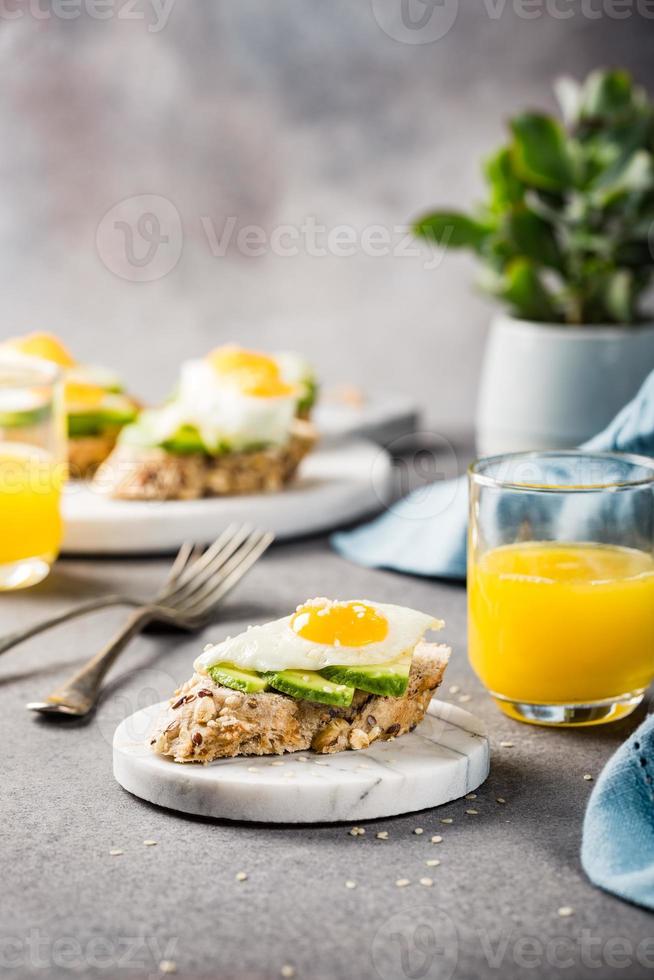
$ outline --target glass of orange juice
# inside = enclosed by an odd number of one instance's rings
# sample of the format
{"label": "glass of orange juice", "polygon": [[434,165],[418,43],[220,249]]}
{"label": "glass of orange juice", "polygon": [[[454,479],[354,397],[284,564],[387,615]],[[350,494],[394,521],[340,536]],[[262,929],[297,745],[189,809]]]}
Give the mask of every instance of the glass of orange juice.
{"label": "glass of orange juice", "polygon": [[65,428],[61,385],[57,366],[36,359],[3,357],[0,361],[0,591],[27,587],[40,581],[47,575],[60,547],[62,532],[60,505],[61,490],[66,476],[65,453]]}
{"label": "glass of orange juice", "polygon": [[470,506],[468,565],[469,656],[473,668],[500,708],[514,719],[538,724],[574,726],[608,722],[627,715],[638,705],[654,675],[654,460],[638,456],[570,451],[508,454],[476,461],[469,470]]}

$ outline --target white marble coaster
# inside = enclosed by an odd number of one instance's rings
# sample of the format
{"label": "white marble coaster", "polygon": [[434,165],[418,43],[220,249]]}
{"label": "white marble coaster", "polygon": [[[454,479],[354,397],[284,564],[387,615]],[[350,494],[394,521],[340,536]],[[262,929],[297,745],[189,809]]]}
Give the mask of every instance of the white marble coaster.
{"label": "white marble coaster", "polygon": [[243,757],[202,764],[179,764],[154,754],[146,744],[147,735],[165,704],[155,704],[130,716],[117,727],[113,743],[114,776],[122,787],[143,800],[171,809],[208,817],[261,822],[288,823],[356,821],[411,812],[440,805],[473,791],[486,779],[489,769],[489,743],[482,725],[473,715],[449,703],[434,700],[425,719],[414,732],[390,742],[377,742],[370,749],[319,756],[311,752],[253,758]]}

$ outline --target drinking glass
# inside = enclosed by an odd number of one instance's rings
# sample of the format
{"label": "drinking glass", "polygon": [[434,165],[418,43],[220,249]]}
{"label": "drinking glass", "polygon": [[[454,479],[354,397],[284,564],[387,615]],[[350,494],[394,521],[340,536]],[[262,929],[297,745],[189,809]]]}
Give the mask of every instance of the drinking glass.
{"label": "drinking glass", "polygon": [[46,362],[25,358],[1,358],[0,363],[0,591],[27,587],[40,581],[47,575],[60,547],[62,532],[60,509],[61,490],[66,476],[65,451],[65,426],[62,389],[58,368]]}
{"label": "drinking glass", "polygon": [[469,658],[474,669],[500,708],[510,717],[530,723],[571,726],[607,722],[629,714],[641,700],[654,674],[654,460],[632,455],[570,451],[507,454],[478,460],[469,469],[470,508],[468,565]]}

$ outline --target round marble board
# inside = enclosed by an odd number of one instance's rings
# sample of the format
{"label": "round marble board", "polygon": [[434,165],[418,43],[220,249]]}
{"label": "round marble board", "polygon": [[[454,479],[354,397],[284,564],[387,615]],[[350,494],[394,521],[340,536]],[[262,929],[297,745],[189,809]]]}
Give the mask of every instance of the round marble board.
{"label": "round marble board", "polygon": [[165,703],[152,705],[125,719],[116,730],[113,743],[113,773],[120,785],[134,795],[163,807],[206,817],[272,823],[315,823],[374,819],[434,807],[459,798],[476,789],[487,777],[489,769],[489,743],[482,725],[473,715],[449,703],[434,700],[421,724],[413,732],[392,741],[378,741],[367,750],[343,752],[331,755],[298,752],[282,756],[242,757],[215,761],[206,765],[177,763],[153,753],[147,744],[147,736]]}
{"label": "round marble board", "polygon": [[93,490],[90,484],[72,482],[63,496],[63,513],[65,528],[63,551],[67,553],[96,554],[168,553],[177,549],[186,539],[208,544],[231,522],[247,522],[274,532],[278,539],[325,531],[355,520],[380,509],[390,499],[392,466],[388,452],[366,440],[352,438],[321,446],[302,462],[298,477],[287,489],[274,493],[205,498],[197,500],[152,502],[112,500]]}

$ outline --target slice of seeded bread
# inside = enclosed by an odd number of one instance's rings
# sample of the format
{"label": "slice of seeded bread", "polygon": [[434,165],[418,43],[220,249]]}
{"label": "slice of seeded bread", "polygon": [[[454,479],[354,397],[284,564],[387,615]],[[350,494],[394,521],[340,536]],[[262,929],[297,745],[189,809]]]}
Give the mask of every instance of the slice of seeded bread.
{"label": "slice of seeded bread", "polygon": [[206,762],[225,757],[277,754],[311,749],[321,754],[366,748],[376,740],[399,736],[411,730],[422,720],[432,697],[442,680],[450,652],[447,646],[422,642],[417,645],[413,657],[407,692],[402,698],[388,698],[357,691],[348,708],[331,707],[273,692],[243,694],[217,684],[206,674],[197,673],[177,691],[147,740],[154,751],[180,762]]}
{"label": "slice of seeded bread", "polygon": [[114,498],[132,500],[187,500],[208,496],[233,495],[280,490],[292,479],[301,461],[314,445],[317,439],[316,429],[309,421],[295,420],[290,440],[285,445],[251,452],[231,453],[215,456],[200,453],[174,454],[160,448],[145,448],[119,444],[97,472],[94,482],[96,488]]}
{"label": "slice of seeded bread", "polygon": [[82,479],[91,477],[114,449],[118,435],[120,431],[120,426],[110,426],[99,435],[89,436],[70,437],[68,441],[68,462],[70,477],[76,479]]}

